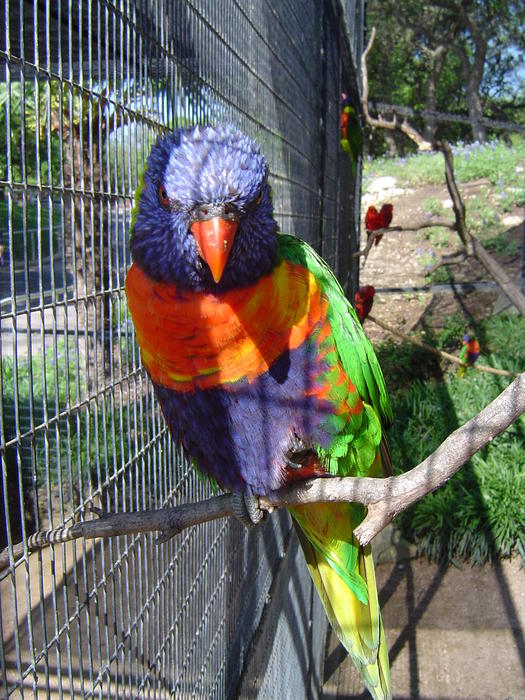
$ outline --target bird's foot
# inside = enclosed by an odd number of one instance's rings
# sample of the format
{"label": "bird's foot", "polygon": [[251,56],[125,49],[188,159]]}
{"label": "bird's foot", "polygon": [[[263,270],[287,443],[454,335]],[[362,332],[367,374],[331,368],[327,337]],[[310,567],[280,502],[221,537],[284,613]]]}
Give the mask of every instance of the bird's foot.
{"label": "bird's foot", "polygon": [[286,452],[284,454],[284,462],[287,469],[297,470],[301,469],[315,457],[315,453],[311,445],[306,441],[293,434],[288,444]]}
{"label": "bird's foot", "polygon": [[233,509],[235,517],[247,528],[252,528],[261,522],[265,516],[265,512],[259,506],[259,501],[258,497],[248,494],[234,492],[232,493],[233,503]]}

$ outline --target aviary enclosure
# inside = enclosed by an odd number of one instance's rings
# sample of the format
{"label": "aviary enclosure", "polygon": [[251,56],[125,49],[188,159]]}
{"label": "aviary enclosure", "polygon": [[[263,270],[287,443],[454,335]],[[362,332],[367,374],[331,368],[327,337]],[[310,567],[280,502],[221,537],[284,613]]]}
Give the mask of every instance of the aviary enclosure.
{"label": "aviary enclosure", "polygon": [[363,1],[130,0],[95,0],[76,3],[59,0],[4,0],[0,14],[0,323],[0,543],[5,565],[0,572],[1,610],[0,684],[2,697],[153,697],[157,698],[316,697],[321,685],[327,625],[285,513],[274,514],[261,528],[249,533],[233,519],[202,525],[160,545],[152,535],[67,543],[34,553],[19,547],[33,531],[74,522],[96,506],[123,512],[198,500],[209,494],[171,441],[139,359],[122,289],[129,262],[127,235],[134,192],[148,149],[159,133],[192,123],[229,121],[257,138],[270,162],[275,206],[280,227],[311,242],[332,266],[350,294],[358,279],[352,253],[358,246],[359,167],[355,178],[340,145],[339,108],[343,90],[358,102],[356,59],[362,53]]}

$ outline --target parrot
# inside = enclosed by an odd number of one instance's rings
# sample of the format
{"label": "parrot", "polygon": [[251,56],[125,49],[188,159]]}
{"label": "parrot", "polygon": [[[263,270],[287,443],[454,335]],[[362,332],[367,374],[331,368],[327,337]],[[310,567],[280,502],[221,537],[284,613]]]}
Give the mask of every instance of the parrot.
{"label": "parrot", "polygon": [[355,306],[360,322],[362,323],[368,315],[372,309],[375,292],[375,288],[371,285],[364,285],[358,289],[358,290],[355,294]]}
{"label": "parrot", "polygon": [[468,333],[462,337],[462,347],[458,358],[465,364],[458,369],[458,376],[463,377],[466,373],[467,368],[473,365],[477,360],[481,352],[479,341]]}
{"label": "parrot", "polygon": [[358,114],[347,93],[343,92],[341,95],[341,113],[340,117],[341,131],[341,146],[343,150],[349,154],[352,166],[352,174],[355,179],[358,159],[362,152],[363,146],[363,137]]}
{"label": "parrot", "polygon": [[[181,445],[199,474],[246,505],[247,522],[259,521],[258,498],[276,492],[298,480],[331,475],[379,476],[393,473],[385,431],[392,421],[392,410],[380,365],[352,307],[330,268],[304,240],[280,232],[274,216],[268,164],[257,143],[231,124],[177,129],[159,138],[151,150],[136,193],[130,233],[131,263],[124,286],[143,365],[149,376],[172,437]],[[352,532],[366,515],[365,507],[352,502],[307,503],[288,508],[314,584],[333,628],[356,665],[374,700],[391,698],[388,652],[380,613],[371,548],[361,546]]]}
{"label": "parrot", "polygon": [[[368,234],[373,231],[383,228],[387,228],[391,223],[393,215],[393,204],[384,204],[379,211],[374,206],[370,206],[367,210],[365,217],[365,227]],[[379,234],[375,239],[373,244],[377,246],[384,234]]]}

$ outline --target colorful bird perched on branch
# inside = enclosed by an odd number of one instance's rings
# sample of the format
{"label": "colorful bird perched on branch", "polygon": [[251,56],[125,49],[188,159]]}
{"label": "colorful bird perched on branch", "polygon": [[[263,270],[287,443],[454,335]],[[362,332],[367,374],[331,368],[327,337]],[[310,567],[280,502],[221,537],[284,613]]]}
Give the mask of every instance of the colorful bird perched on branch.
{"label": "colorful bird perched on branch", "polygon": [[[393,204],[384,204],[378,212],[375,206],[369,206],[365,216],[365,226],[368,237],[371,232],[390,226],[393,215]],[[380,234],[375,237],[374,244],[377,246],[384,234]]]}
{"label": "colorful bird perched on branch", "polygon": [[[158,140],[151,153],[136,200],[130,243],[133,263],[126,280],[126,292],[143,361],[174,439],[180,441],[199,471],[221,487],[233,491],[244,518],[259,519],[257,497],[278,490],[296,480],[329,474],[375,476],[392,469],[383,431],[393,418],[381,370],[354,311],[329,268],[307,244],[292,236],[279,234],[274,220],[266,160],[252,140],[230,127],[204,127],[179,131]],[[366,513],[362,505],[347,503],[318,503],[289,508],[311,575],[333,627],[359,669],[374,698],[391,698],[387,650],[381,621],[370,547],[361,547],[352,533]]]}
{"label": "colorful bird perched on branch", "polygon": [[375,288],[371,285],[366,285],[359,288],[355,295],[355,306],[360,322],[362,323],[371,311],[375,293]]}
{"label": "colorful bird perched on branch", "polygon": [[363,146],[363,137],[358,114],[355,108],[352,104],[349,96],[343,92],[341,96],[341,145],[343,150],[348,153],[351,159],[353,176],[355,179],[358,159],[362,152]]}
{"label": "colorful bird perched on branch", "polygon": [[462,347],[458,358],[465,364],[458,369],[458,377],[464,377],[468,367],[472,366],[477,360],[481,352],[478,340],[467,333],[462,337]]}

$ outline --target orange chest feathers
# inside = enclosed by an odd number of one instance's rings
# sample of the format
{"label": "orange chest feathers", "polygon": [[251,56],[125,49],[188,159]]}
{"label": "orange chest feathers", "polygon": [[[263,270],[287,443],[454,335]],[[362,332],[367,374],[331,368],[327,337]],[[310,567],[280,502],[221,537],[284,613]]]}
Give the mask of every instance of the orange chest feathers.
{"label": "orange chest feathers", "polygon": [[132,265],[126,279],[126,293],[143,363],[154,382],[162,386],[184,392],[215,387],[243,380],[250,381],[268,371],[272,364],[285,350],[298,348],[326,319],[327,301],[313,275],[305,267],[284,261],[271,273],[262,278],[254,285],[217,294],[179,290],[175,285],[151,281],[136,265]]}

